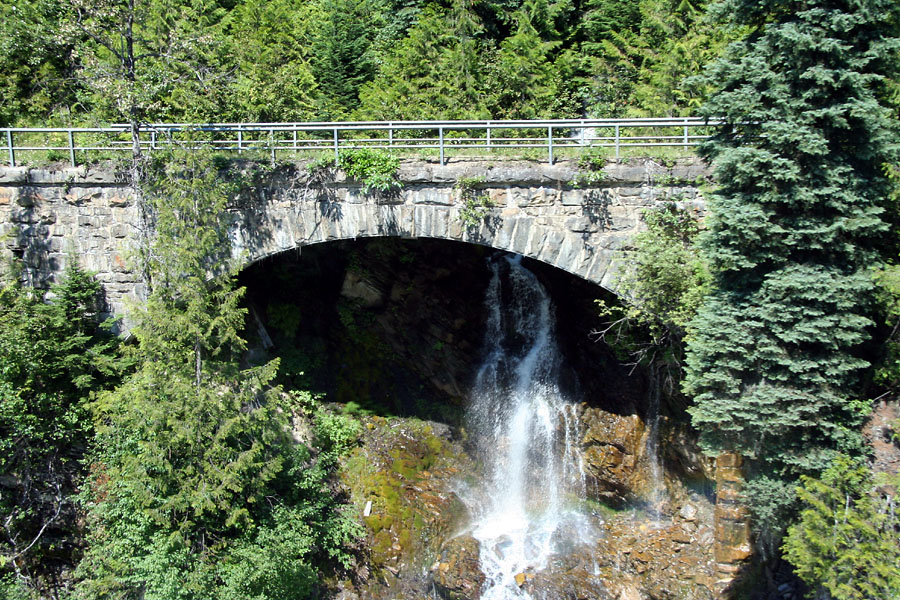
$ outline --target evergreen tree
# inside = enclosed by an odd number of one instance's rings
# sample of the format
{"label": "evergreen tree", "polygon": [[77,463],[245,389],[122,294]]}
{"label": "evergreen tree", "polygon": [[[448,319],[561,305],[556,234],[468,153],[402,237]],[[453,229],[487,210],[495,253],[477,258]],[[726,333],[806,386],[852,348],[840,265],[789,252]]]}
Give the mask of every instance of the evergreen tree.
{"label": "evergreen tree", "polygon": [[99,332],[99,284],[76,266],[68,269],[64,281],[45,299],[43,293],[14,284],[0,288],[0,575],[13,571],[19,583],[44,597],[57,596],[63,570],[71,567],[79,544],[73,495],[83,479],[82,457],[93,431],[87,405],[90,394],[112,385],[121,366],[114,351],[114,339]]}
{"label": "evergreen tree", "polygon": [[600,315],[609,319],[601,330],[594,332],[594,336],[606,342],[626,361],[649,368],[657,378],[658,389],[665,392],[671,401],[677,399],[684,360],[684,340],[686,327],[696,313],[706,290],[708,274],[695,243],[701,226],[695,216],[671,203],[644,211],[643,218],[646,228],[635,236],[633,242],[634,250],[627,269],[617,278],[615,288],[624,301],[610,305],[599,299]]}
{"label": "evergreen tree", "polygon": [[764,543],[780,532],[779,509],[792,501],[791,483],[798,474],[823,470],[836,450],[858,452],[862,443],[858,430],[867,405],[855,401],[860,370],[868,364],[860,355],[860,346],[867,338],[872,282],[868,270],[875,260],[878,237],[885,229],[881,216],[887,188],[882,165],[897,153],[897,131],[889,111],[879,103],[879,87],[894,66],[889,60],[898,44],[890,19],[898,5],[888,0],[867,0],[848,4],[834,0],[813,0],[800,6],[778,1],[727,0],[718,5],[716,15],[753,30],[746,39],[731,46],[723,59],[713,64],[707,78],[717,89],[702,113],[726,122],[703,148],[702,153],[714,162],[719,188],[712,198],[703,247],[713,275],[713,288],[692,325],[685,388],[696,402],[691,414],[707,452],[737,451],[752,459],[753,474],[747,486]]}
{"label": "evergreen tree", "polygon": [[900,515],[896,513],[895,496],[900,479],[896,473],[892,478],[883,473],[875,477],[864,464],[840,454],[820,478],[804,476],[798,494],[802,510],[798,522],[791,526],[785,539],[784,548],[786,557],[796,568],[796,572],[811,588],[817,598],[830,598],[834,600],[863,600],[900,597]]}
{"label": "evergreen tree", "polygon": [[464,0],[456,0],[449,14],[442,13],[435,5],[427,8],[409,34],[383,62],[375,79],[361,88],[359,113],[362,118],[383,119],[455,119],[486,118],[490,116],[487,109],[487,97],[489,90],[486,67],[488,51],[479,37],[483,30],[480,20]]}
{"label": "evergreen tree", "polygon": [[516,13],[517,31],[502,42],[496,56],[495,75],[491,78],[495,90],[491,102],[491,115],[496,118],[516,119],[577,117],[579,107],[573,99],[574,93],[570,86],[574,79],[571,57],[567,54],[554,62],[553,58],[561,41],[544,41],[534,24],[533,18],[525,7]]}
{"label": "evergreen tree", "polygon": [[73,83],[74,64],[72,53],[76,40],[62,40],[56,33],[60,23],[68,19],[67,3],[62,0],[22,0],[0,4],[0,126],[22,126],[31,123],[47,126],[47,119],[52,115],[67,123],[71,118],[71,110],[80,89]]}
{"label": "evergreen tree", "polygon": [[374,68],[369,51],[373,34],[370,25],[364,17],[365,4],[354,0],[322,0],[320,8],[322,16],[313,34],[312,51],[312,62],[313,72],[321,92],[320,103],[320,116],[335,120],[355,109],[359,102],[359,88],[374,77]]}
{"label": "evergreen tree", "polygon": [[588,109],[598,116],[674,116],[691,114],[698,108],[704,93],[703,87],[687,78],[696,74],[706,62],[719,55],[727,39],[734,39],[734,35],[703,18],[706,3],[668,0],[645,0],[613,6],[603,2],[591,2],[581,31],[584,58],[594,75],[588,79],[590,104]]}
{"label": "evergreen tree", "polygon": [[153,292],[135,318],[137,371],[114,391],[101,397],[94,405],[98,424],[97,446],[92,458],[92,484],[84,491],[90,529],[89,548],[79,567],[81,593],[88,598],[133,597],[164,600],[309,597],[317,586],[319,569],[350,564],[349,547],[360,528],[343,510],[327,482],[335,460],[326,450],[315,455],[308,447],[291,443],[288,420],[302,394],[286,395],[271,384],[278,362],[243,369],[239,364],[245,310],[238,305],[243,291],[234,286],[225,202],[234,190],[224,183],[209,156],[191,151],[168,156],[148,175],[146,192],[156,228],[150,258]]}
{"label": "evergreen tree", "polygon": [[[313,120],[316,116],[315,98],[317,89],[316,80],[309,62],[310,35],[308,29],[313,18],[311,6],[291,0],[246,0],[230,10],[223,20],[223,32],[218,46],[222,53],[214,65],[214,77],[218,81],[203,92],[212,105],[205,110],[203,118],[209,121],[279,122]],[[191,111],[191,103],[181,104],[185,111]]]}

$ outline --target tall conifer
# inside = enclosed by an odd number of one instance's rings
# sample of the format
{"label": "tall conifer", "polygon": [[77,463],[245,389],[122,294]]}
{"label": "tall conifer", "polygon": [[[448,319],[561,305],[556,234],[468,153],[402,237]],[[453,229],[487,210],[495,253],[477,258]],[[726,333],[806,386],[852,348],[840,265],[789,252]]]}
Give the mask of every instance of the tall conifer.
{"label": "tall conifer", "polygon": [[885,231],[881,207],[888,191],[882,165],[897,153],[896,125],[878,97],[898,41],[890,19],[897,6],[893,0],[809,0],[802,2],[743,0],[724,0],[714,10],[737,27],[748,27],[751,35],[730,47],[723,59],[713,64],[706,77],[718,88],[704,109],[705,116],[726,120],[702,152],[714,162],[719,189],[711,199],[707,233],[703,245],[714,275],[714,287],[694,322],[687,363],[686,391],[694,397],[693,421],[708,452],[739,451],[751,459],[755,468],[749,490],[756,493],[757,524],[764,530],[778,531],[776,505],[790,503],[789,483],[800,473],[822,470],[835,449],[853,450],[859,443],[858,427],[866,406],[854,400],[861,370],[868,365],[859,353],[871,322],[867,316],[872,283],[868,269],[875,262],[879,238]]}

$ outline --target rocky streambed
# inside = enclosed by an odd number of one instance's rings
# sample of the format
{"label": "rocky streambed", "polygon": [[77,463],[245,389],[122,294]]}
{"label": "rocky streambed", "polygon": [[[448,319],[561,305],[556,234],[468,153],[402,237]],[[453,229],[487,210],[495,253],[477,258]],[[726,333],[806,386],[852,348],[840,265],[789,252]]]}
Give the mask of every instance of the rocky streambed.
{"label": "rocky streambed", "polygon": [[[359,417],[363,424],[361,443],[346,460],[340,476],[366,528],[365,561],[354,575],[338,584],[338,597],[344,600],[386,600],[396,598],[442,598],[448,600],[475,600],[481,597],[486,580],[479,559],[482,548],[472,534],[472,515],[460,497],[460,489],[478,479],[481,466],[467,453],[465,432],[440,424],[414,418]],[[680,481],[668,480],[666,505],[658,512],[641,499],[645,468],[642,464],[641,436],[630,428],[618,427],[618,437],[608,437],[609,446],[622,445],[636,460],[611,460],[607,454],[592,462],[596,443],[592,434],[585,435],[581,446],[592,472],[598,474],[597,489],[614,489],[631,500],[610,503],[603,494],[592,495],[583,505],[597,533],[595,543],[567,545],[578,536],[562,530],[554,544],[562,551],[541,570],[525,570],[515,576],[516,582],[530,598],[569,600],[705,600],[717,597],[713,507],[707,496],[689,489]],[[594,409],[586,409],[585,430],[608,429],[620,419]],[[603,472],[612,474],[609,482],[602,478]],[[502,547],[487,549],[501,554]]]}

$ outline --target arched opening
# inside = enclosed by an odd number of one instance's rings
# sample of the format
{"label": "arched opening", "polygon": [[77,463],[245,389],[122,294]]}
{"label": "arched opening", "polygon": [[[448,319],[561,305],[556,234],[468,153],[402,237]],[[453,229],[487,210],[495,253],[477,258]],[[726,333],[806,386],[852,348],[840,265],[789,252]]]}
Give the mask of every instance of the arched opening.
{"label": "arched opening", "polygon": [[[247,288],[251,359],[279,356],[282,362],[280,372],[288,384],[324,394],[328,400],[386,414],[411,415],[457,424],[480,359],[486,317],[484,297],[490,275],[489,260],[504,253],[482,245],[433,239],[369,238],[313,244],[260,259],[243,270],[239,282]],[[557,268],[526,258],[526,264],[548,288],[555,308],[559,339],[566,363],[564,381],[574,395],[622,415],[642,411],[645,382],[638,376],[631,377],[607,347],[592,340],[589,333],[600,325],[593,301],[601,297],[611,298],[611,292]]]}

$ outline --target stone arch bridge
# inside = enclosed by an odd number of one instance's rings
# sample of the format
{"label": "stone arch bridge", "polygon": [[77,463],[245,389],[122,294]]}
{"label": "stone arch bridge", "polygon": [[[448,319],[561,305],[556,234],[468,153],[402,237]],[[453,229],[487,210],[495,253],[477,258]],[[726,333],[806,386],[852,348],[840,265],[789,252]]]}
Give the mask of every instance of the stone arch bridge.
{"label": "stone arch bridge", "polygon": [[[246,264],[309,244],[364,237],[392,236],[443,239],[474,243],[521,254],[557,267],[609,289],[615,288],[615,272],[627,259],[628,242],[639,229],[642,210],[673,199],[693,210],[704,209],[699,186],[710,176],[707,166],[695,158],[667,165],[647,159],[608,162],[601,177],[584,183],[574,162],[560,161],[553,165],[527,161],[452,161],[446,164],[412,161],[403,163],[398,174],[403,187],[394,194],[365,194],[358,183],[344,179],[340,173],[326,180],[308,177],[303,167],[278,169],[241,195],[231,206],[233,253]],[[140,214],[129,188],[109,167],[52,168],[0,167],[0,247],[5,255],[21,257],[27,282],[40,287],[53,283],[72,260],[96,274],[105,289],[109,313],[122,315],[127,297],[142,298],[145,290],[128,257],[140,238]],[[466,220],[473,204],[488,204],[482,215]]]}

